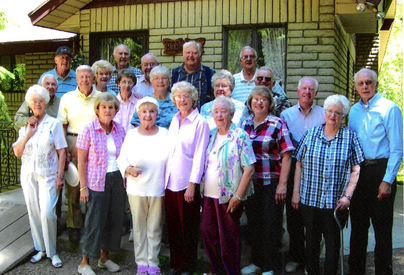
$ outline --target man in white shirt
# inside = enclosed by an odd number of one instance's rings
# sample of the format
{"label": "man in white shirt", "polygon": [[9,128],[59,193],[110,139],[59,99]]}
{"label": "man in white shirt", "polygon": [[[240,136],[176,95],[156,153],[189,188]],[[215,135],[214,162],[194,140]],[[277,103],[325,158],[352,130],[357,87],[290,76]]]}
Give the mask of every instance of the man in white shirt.
{"label": "man in white shirt", "polygon": [[154,91],[153,87],[151,86],[150,75],[150,71],[155,67],[159,65],[158,59],[156,58],[158,57],[151,53],[146,53],[141,59],[141,67],[143,74],[144,75],[137,76],[137,81],[136,85],[132,88],[132,93],[134,93],[136,97],[141,98],[152,94]]}

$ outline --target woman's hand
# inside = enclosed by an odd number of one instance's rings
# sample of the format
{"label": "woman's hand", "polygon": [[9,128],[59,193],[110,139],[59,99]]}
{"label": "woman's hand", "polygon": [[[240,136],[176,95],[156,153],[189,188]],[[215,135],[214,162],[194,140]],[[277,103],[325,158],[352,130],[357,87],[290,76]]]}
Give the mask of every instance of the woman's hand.
{"label": "woman's hand", "polygon": [[342,197],[342,198],[338,200],[337,205],[335,209],[335,211],[342,210],[347,210],[350,205],[350,200],[348,198],[344,197]]}
{"label": "woman's hand", "polygon": [[56,186],[57,190],[61,190],[64,184],[63,179],[62,179],[58,177],[56,179]]}
{"label": "woman's hand", "polygon": [[142,173],[142,170],[134,167],[135,166],[129,166],[126,170],[125,172],[127,172],[125,173],[133,177],[136,177]]}
{"label": "woman's hand", "polygon": [[27,130],[26,134],[28,138],[32,137],[35,133],[37,129],[37,125],[38,125],[37,123],[33,124],[29,124],[28,122],[27,126]]}
{"label": "woman's hand", "polygon": [[298,193],[294,193],[292,197],[291,203],[293,208],[297,210],[299,210],[300,198],[300,194]]}
{"label": "woman's hand", "polygon": [[228,207],[227,209],[227,213],[232,213],[236,210],[239,205],[241,201],[235,197],[233,196],[229,201]]}
{"label": "woman's hand", "polygon": [[189,185],[185,192],[184,197],[185,201],[189,203],[192,203],[194,201],[195,189],[195,184],[191,183],[189,183]]}
{"label": "woman's hand", "polygon": [[287,188],[286,184],[278,184],[277,188],[276,189],[276,193],[275,197],[276,203],[277,204],[285,202],[286,198],[286,194]]}
{"label": "woman's hand", "polygon": [[89,192],[88,188],[85,188],[81,190],[80,193],[80,199],[83,203],[87,203],[89,200]]}

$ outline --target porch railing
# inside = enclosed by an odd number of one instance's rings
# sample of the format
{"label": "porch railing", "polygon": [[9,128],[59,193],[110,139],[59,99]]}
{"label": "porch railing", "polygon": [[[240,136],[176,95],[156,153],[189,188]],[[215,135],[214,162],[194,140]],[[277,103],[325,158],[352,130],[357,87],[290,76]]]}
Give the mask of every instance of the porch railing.
{"label": "porch railing", "polygon": [[18,158],[14,154],[13,150],[12,145],[17,139],[17,133],[13,127],[13,122],[0,122],[0,144],[1,142],[0,151],[0,158],[1,156],[0,165],[0,187],[3,188],[19,184],[20,182],[20,175],[19,171],[20,165]]}

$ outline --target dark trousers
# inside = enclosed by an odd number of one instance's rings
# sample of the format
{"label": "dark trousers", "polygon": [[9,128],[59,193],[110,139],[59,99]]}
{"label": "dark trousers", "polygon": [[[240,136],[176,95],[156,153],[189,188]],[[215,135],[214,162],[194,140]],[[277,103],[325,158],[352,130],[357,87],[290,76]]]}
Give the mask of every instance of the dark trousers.
{"label": "dark trousers", "polygon": [[[306,260],[305,262],[307,271],[309,275],[316,275],[320,274],[319,265],[320,245],[323,235],[325,240],[326,253],[324,274],[329,275],[337,274],[339,265],[340,231],[334,217],[334,209],[322,209],[315,207],[300,204],[301,213],[303,222],[306,229]],[[338,211],[337,216],[342,226],[345,224],[348,216],[348,211]]]}
{"label": "dark trousers", "polygon": [[184,200],[184,195],[186,190],[176,192],[166,189],[165,194],[166,206],[166,216],[168,232],[168,236],[170,249],[170,267],[174,269],[180,269],[183,271],[192,273],[196,270],[198,246],[198,236],[200,221],[200,196],[199,185],[196,185],[194,199],[193,203],[189,203]]}
{"label": "dark trousers", "polygon": [[350,242],[350,249],[349,266],[350,274],[365,274],[365,267],[367,251],[368,237],[368,231],[371,219],[374,230],[376,243],[375,250],[375,274],[392,274],[392,234],[394,201],[396,192],[396,181],[391,185],[391,195],[381,201],[377,200],[379,186],[383,180],[387,165],[387,158],[374,165],[362,165],[359,180],[350,205],[352,228]]}
{"label": "dark trousers", "polygon": [[100,257],[100,249],[111,252],[118,252],[120,248],[125,198],[125,189],[123,185],[122,177],[120,171],[117,171],[106,174],[105,187],[103,192],[96,192],[89,189],[89,201],[86,203],[88,208],[85,221],[83,245],[82,250],[83,255],[89,258],[95,259]]}
{"label": "dark trousers", "polygon": [[291,202],[293,194],[294,184],[294,180],[296,163],[296,159],[292,157],[292,162],[288,180],[287,185],[286,207],[287,227],[288,232],[290,240],[289,249],[289,260],[297,263],[302,266],[304,265],[304,248],[305,250],[304,241],[305,236],[304,233],[304,228],[302,220],[300,211],[293,208]]}
{"label": "dark trousers", "polygon": [[228,203],[223,204],[219,204],[219,200],[214,198],[204,197],[203,200],[203,204],[201,228],[203,241],[206,253],[211,264],[210,273],[215,274],[222,274],[224,268],[227,274],[232,274],[236,275],[240,273],[240,220],[243,210],[243,202],[241,202],[236,210],[232,213],[227,213]]}
{"label": "dark trousers", "polygon": [[262,272],[265,272],[277,269],[279,264],[278,257],[278,248],[282,234],[283,204],[276,204],[275,198],[277,183],[272,183],[269,185],[262,186],[254,184],[254,194],[250,196],[246,202],[246,209],[248,230],[251,243],[251,259],[253,264],[261,268]]}

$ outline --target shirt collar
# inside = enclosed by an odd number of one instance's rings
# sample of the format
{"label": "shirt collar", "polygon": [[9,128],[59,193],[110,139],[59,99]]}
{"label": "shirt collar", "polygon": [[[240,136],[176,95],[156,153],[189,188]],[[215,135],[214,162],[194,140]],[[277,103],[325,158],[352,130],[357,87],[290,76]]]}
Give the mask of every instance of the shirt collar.
{"label": "shirt collar", "polygon": [[[184,119],[187,119],[191,121],[192,122],[196,119],[199,113],[198,108],[196,108]],[[177,112],[178,119],[180,120],[180,112]]]}
{"label": "shirt collar", "polygon": [[[300,113],[303,113],[303,110],[301,106],[299,100],[297,104],[298,104],[298,109]],[[313,102],[312,106],[311,106],[309,111],[307,115],[311,113],[314,108],[316,104]]]}
{"label": "shirt collar", "polygon": [[[137,103],[136,100],[135,96],[132,94],[131,95],[129,99],[130,102],[135,105]],[[121,95],[120,97],[120,93],[118,93],[117,97],[121,104],[122,103],[127,104],[127,102],[123,101]]]}
{"label": "shirt collar", "polygon": [[81,93],[78,86],[77,85],[76,92],[76,93],[78,97],[89,98],[94,97],[98,92],[93,84],[92,88],[93,88],[91,93],[90,95],[86,97],[83,93]]}
{"label": "shirt collar", "polygon": [[246,80],[244,76],[244,70],[243,68],[240,75],[241,81],[250,82],[255,81],[257,75],[257,71],[258,71],[256,68],[255,72],[254,77],[249,81]]}
{"label": "shirt collar", "polygon": [[359,100],[360,104],[364,107],[369,107],[375,105],[376,103],[381,97],[380,93],[376,92],[376,94],[369,100],[367,104],[364,103],[362,99]]}
{"label": "shirt collar", "polygon": [[187,74],[192,75],[190,74],[195,74],[201,71],[203,71],[203,66],[201,62],[200,65],[200,66],[191,73],[188,73],[185,68],[185,65],[184,62],[180,68],[181,73]]}
{"label": "shirt collar", "polygon": [[[97,116],[94,120],[94,128],[96,131],[100,131],[101,129],[105,131],[102,127],[98,118]],[[112,132],[116,132],[117,130],[116,122],[112,120],[112,126],[113,124],[111,131]]]}

